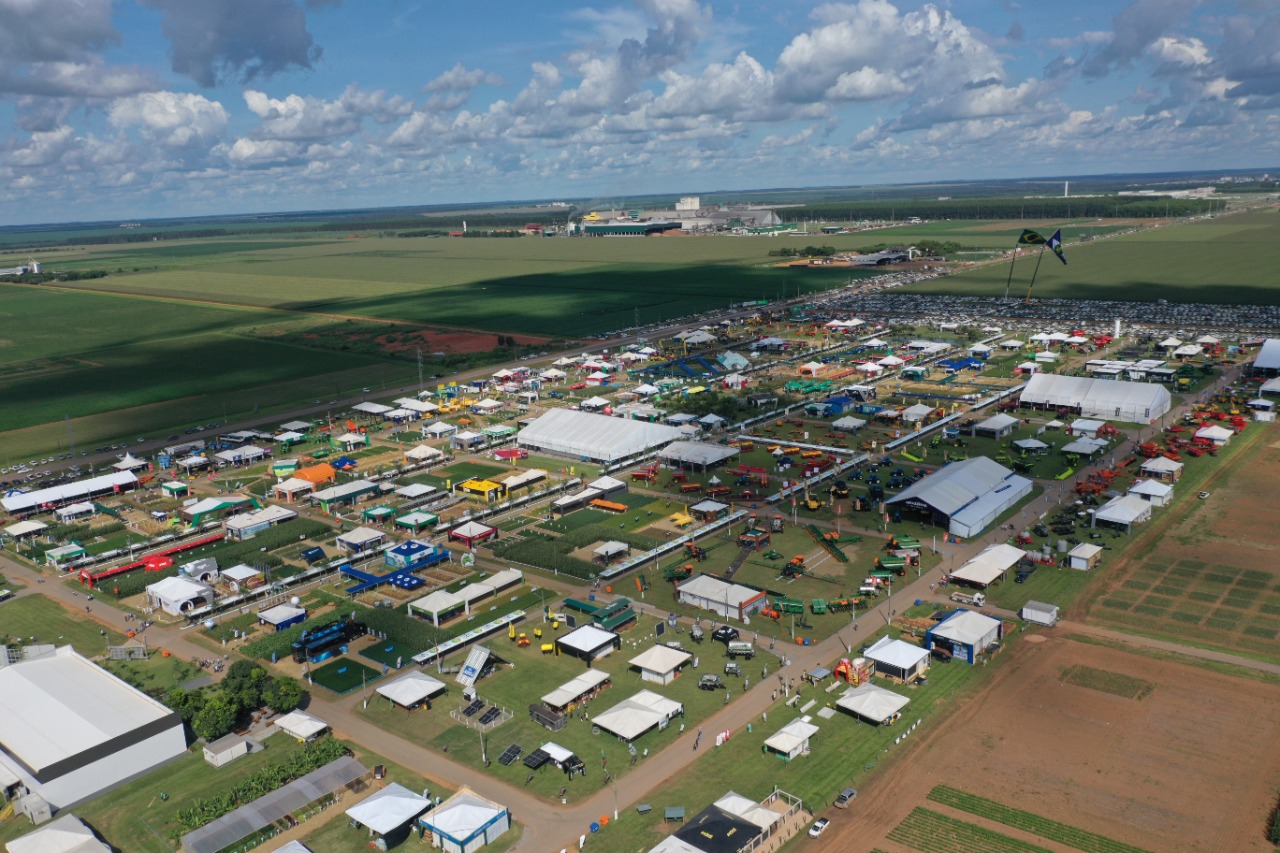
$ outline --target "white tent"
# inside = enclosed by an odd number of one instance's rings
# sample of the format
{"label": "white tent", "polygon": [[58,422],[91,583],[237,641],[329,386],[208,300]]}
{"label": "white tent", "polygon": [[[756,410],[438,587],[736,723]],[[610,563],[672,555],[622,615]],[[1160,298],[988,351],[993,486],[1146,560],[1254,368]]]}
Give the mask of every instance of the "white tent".
{"label": "white tent", "polygon": [[414,461],[424,461],[430,459],[440,458],[444,456],[443,452],[436,448],[426,445],[419,445],[405,452],[405,457]]}
{"label": "white tent", "polygon": [[1152,505],[1140,496],[1136,495],[1127,495],[1113,499],[1097,510],[1094,516],[1095,520],[1129,528],[1132,524],[1145,522],[1150,519],[1152,512]]}
{"label": "white tent", "polygon": [[446,853],[470,853],[495,840],[508,830],[510,823],[508,810],[500,804],[480,796],[464,786],[443,803],[420,819],[422,826],[431,833],[431,843],[440,847]]}
{"label": "white tent", "polygon": [[909,699],[894,692],[868,682],[848,689],[836,703],[839,708],[877,725],[885,723],[909,703]]}
{"label": "white tent", "polygon": [[1142,423],[1161,417],[1169,411],[1171,404],[1170,392],[1159,384],[1064,376],[1055,374],[1036,374],[1029,380],[1020,397],[1021,403],[1055,408],[1062,407],[1079,410],[1082,416]]}
{"label": "white tent", "polygon": [[809,750],[810,738],[819,731],[818,727],[809,722],[804,718],[799,718],[789,723],[773,735],[764,741],[764,745],[770,750],[789,760],[805,753]]}
{"label": "white tent", "polygon": [[440,589],[412,602],[407,605],[407,609],[410,614],[417,613],[429,619],[438,627],[443,616],[454,612],[466,610],[466,601],[453,593]]}
{"label": "white tent", "polygon": [[831,424],[832,428],[841,431],[854,432],[866,426],[867,421],[850,416],[846,416],[835,421]]}
{"label": "white tent", "polygon": [[1159,506],[1164,506],[1172,499],[1174,490],[1173,486],[1154,480],[1139,480],[1128,489],[1127,494],[1138,495],[1154,505]]}
{"label": "white tent", "polygon": [[594,669],[590,669],[540,698],[550,708],[560,710],[581,697],[595,690],[612,679],[609,673]]}
{"label": "white tent", "polygon": [[391,783],[345,811],[346,815],[353,821],[368,828],[371,832],[382,835],[393,832],[431,808],[431,801],[397,783]]}
{"label": "white tent", "polygon": [[663,645],[656,645],[627,661],[630,665],[639,669],[643,680],[665,685],[674,680],[683,665],[692,659],[692,654]]}
{"label": "white tent", "polygon": [[670,426],[563,409],[554,409],[541,416],[519,433],[517,441],[522,448],[608,462],[665,445],[681,437],[680,430]]}
{"label": "white tent", "polygon": [[602,713],[596,715],[591,719],[594,725],[627,741],[631,741],[655,728],[664,729],[673,717],[683,712],[682,704],[648,690],[643,690]]}
{"label": "white tent", "polygon": [[1018,564],[1026,555],[1025,550],[1003,543],[999,543],[987,547],[950,574],[951,579],[965,582],[977,586],[985,587],[1004,576],[1008,569]]}
{"label": "white tent", "polygon": [[214,594],[211,587],[187,578],[174,576],[146,586],[146,592],[152,603],[171,615],[179,615],[201,604],[213,604]]}
{"label": "white tent", "polygon": [[430,425],[424,427],[421,431],[424,436],[439,438],[457,432],[457,426],[442,421],[438,421]]}
{"label": "white tent", "polygon": [[328,728],[328,724],[324,720],[302,711],[295,710],[275,720],[273,724],[279,729],[299,741],[308,741],[318,736]]}
{"label": "white tent", "polygon": [[866,649],[865,656],[874,663],[879,674],[905,681],[910,680],[928,668],[929,652],[919,646],[885,636]]}
{"label": "white tent", "polygon": [[1218,446],[1226,445],[1233,436],[1234,438],[1234,432],[1229,429],[1216,425],[1198,429],[1195,434],[1196,438],[1208,439]]}
{"label": "white tent", "polygon": [[402,707],[411,708],[423,702],[446,689],[446,684],[419,670],[410,670],[409,672],[392,681],[377,688],[376,692]]}
{"label": "white tent", "polygon": [[8,842],[6,846],[7,853],[111,853],[112,848],[96,838],[92,830],[73,814],[66,814],[32,832]]}

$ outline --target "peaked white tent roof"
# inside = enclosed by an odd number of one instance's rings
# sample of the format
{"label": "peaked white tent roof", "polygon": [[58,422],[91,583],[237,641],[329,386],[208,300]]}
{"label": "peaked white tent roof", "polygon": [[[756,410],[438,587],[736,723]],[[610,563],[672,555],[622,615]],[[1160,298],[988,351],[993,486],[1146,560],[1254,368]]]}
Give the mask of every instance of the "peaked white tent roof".
{"label": "peaked white tent roof", "polygon": [[1183,463],[1175,461],[1164,456],[1160,456],[1144,461],[1141,466],[1141,470],[1145,472],[1168,473],[1177,472],[1183,468]]}
{"label": "peaked white tent roof", "polygon": [[865,656],[873,661],[908,671],[930,655],[929,651],[918,646],[885,636],[864,651]]}
{"label": "peaked white tent roof", "polygon": [[444,456],[443,452],[438,449],[427,445],[421,444],[405,452],[407,458],[420,461]]}
{"label": "peaked white tent roof", "polygon": [[431,806],[431,801],[397,783],[391,783],[344,812],[351,819],[380,835],[392,832],[420,815]]}
{"label": "peaked white tent roof", "polygon": [[1152,510],[1151,504],[1140,496],[1134,495],[1126,495],[1111,500],[1097,511],[1095,516],[1098,520],[1127,525],[1140,522],[1150,518]]}
{"label": "peaked white tent roof", "polygon": [[324,731],[329,726],[324,720],[302,711],[295,710],[275,720],[274,725],[281,730],[298,739],[303,740],[313,737]]}
{"label": "peaked white tent roof", "polygon": [[1021,393],[1021,402],[1048,406],[1062,406],[1080,409],[1083,416],[1109,418],[1133,422],[1144,422],[1165,414],[1170,408],[1171,398],[1167,389],[1157,384],[1045,374],[1035,374]]}
{"label": "peaked white tent roof", "polygon": [[126,451],[126,455],[110,467],[120,471],[133,470],[140,467],[144,467],[147,465],[146,461],[138,458]]}
{"label": "peaked white tent roof", "polygon": [[815,734],[819,731],[819,727],[802,719],[796,719],[789,723],[773,735],[765,740],[764,744],[775,751],[790,755],[800,748]]}
{"label": "peaked white tent roof", "polygon": [[641,669],[662,674],[668,673],[692,659],[692,654],[662,645],[655,645],[628,661],[629,664]]}
{"label": "peaked white tent roof", "polygon": [[508,810],[504,806],[483,797],[468,789],[463,788],[435,809],[423,817],[421,822],[430,829],[460,842],[468,840],[478,831]]}
{"label": "peaked white tent roof", "polygon": [[923,501],[940,513],[948,515],[954,514],[980,496],[994,489],[1014,475],[1010,470],[986,457],[976,457],[952,463],[917,482],[890,499],[888,503],[897,503],[915,498]]}
{"label": "peaked white tent roof", "polygon": [[683,707],[681,703],[667,698],[648,690],[643,690],[607,710],[594,716],[592,720],[593,724],[628,741],[636,738],[679,713]]}
{"label": "peaked white tent roof", "polygon": [[1173,486],[1154,480],[1140,480],[1128,489],[1128,494],[1146,495],[1154,497],[1166,497],[1173,493]]}
{"label": "peaked white tent roof", "polygon": [[446,689],[446,684],[419,670],[411,670],[404,675],[377,688],[376,692],[403,706],[410,706],[422,701]]}
{"label": "peaked white tent roof", "polygon": [[520,446],[605,461],[611,461],[669,443],[681,437],[679,429],[670,426],[563,409],[554,409],[541,416],[520,432],[517,439]]}
{"label": "peaked white tent roof", "polygon": [[589,669],[541,698],[544,703],[553,708],[561,708],[612,678],[609,674],[600,670]]}
{"label": "peaked white tent roof", "polygon": [[988,547],[950,574],[952,578],[984,586],[990,584],[1026,556],[1026,552],[1022,549],[1003,543],[999,543]]}
{"label": "peaked white tent roof", "polygon": [[856,715],[877,723],[882,722],[898,712],[909,703],[909,699],[872,683],[867,683],[847,689],[837,702],[838,706]]}

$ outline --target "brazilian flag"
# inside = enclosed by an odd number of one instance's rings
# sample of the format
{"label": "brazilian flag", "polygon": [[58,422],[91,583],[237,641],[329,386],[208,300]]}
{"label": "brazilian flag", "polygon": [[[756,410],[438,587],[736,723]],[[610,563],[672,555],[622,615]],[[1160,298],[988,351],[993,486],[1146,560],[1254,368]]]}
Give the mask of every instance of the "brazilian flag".
{"label": "brazilian flag", "polygon": [[1059,228],[1047,241],[1046,244],[1049,249],[1053,251],[1060,261],[1065,265],[1067,264],[1062,246],[1061,232]]}
{"label": "brazilian flag", "polygon": [[1037,232],[1030,230],[1024,230],[1016,243],[1020,245],[1043,245],[1047,243],[1046,238]]}

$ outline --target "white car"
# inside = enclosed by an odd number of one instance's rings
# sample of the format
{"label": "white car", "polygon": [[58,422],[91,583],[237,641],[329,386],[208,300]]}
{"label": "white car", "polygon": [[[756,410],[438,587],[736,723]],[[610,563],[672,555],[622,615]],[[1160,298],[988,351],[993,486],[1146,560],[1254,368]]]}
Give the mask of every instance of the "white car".
{"label": "white car", "polygon": [[820,818],[809,830],[809,836],[814,838],[818,837],[826,830],[830,823],[830,820],[826,818]]}

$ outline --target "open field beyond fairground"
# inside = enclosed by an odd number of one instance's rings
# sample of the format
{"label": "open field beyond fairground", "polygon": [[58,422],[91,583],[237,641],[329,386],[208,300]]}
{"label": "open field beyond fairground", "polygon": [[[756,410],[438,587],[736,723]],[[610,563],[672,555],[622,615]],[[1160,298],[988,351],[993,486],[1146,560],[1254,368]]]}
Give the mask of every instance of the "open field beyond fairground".
{"label": "open field beyond fairground", "polygon": [[[1274,270],[1280,259],[1280,216],[1274,208],[1219,218],[1178,223],[1115,238],[1068,246],[1066,267],[1050,256],[1040,265],[1033,293],[1038,297],[1134,301],[1200,302],[1222,304],[1272,304],[1276,298]],[[1009,276],[1009,265],[1003,262],[912,285],[913,292],[983,296],[1003,295]],[[1035,262],[1034,254],[1024,254],[1014,267],[1012,291],[1022,294],[1030,282]],[[1064,240],[1073,241],[1087,235],[1087,229],[1064,229]]]}
{"label": "open field beyond fairground", "polygon": [[1011,853],[1069,849],[1123,853],[1170,851],[1272,851],[1265,834],[1275,797],[1274,782],[1280,770],[1280,752],[1271,747],[1280,735],[1280,684],[1247,682],[1177,663],[1041,634],[1025,637],[1000,664],[1000,671],[976,696],[955,706],[946,726],[927,733],[900,755],[892,770],[878,775],[862,787],[855,809],[835,813],[832,832],[804,849],[827,852],[880,849],[891,853],[949,853],[956,850]]}

